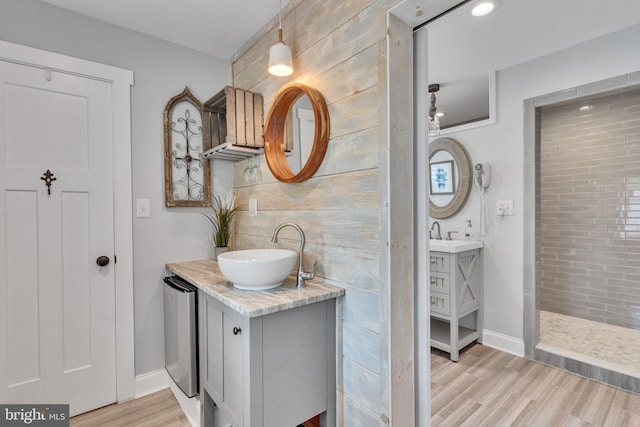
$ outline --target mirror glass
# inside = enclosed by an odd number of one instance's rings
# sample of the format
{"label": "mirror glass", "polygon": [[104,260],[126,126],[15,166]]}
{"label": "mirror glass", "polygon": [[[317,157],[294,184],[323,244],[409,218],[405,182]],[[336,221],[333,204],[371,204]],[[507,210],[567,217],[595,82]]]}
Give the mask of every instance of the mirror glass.
{"label": "mirror glass", "polygon": [[471,190],[471,161],[465,148],[455,140],[448,138],[439,138],[429,144],[429,167],[430,171],[429,178],[430,216],[439,219],[447,218],[456,214],[465,204]]}
{"label": "mirror glass", "polygon": [[475,41],[476,34],[469,34],[475,27],[469,28],[468,9],[471,5],[464,5],[426,24],[419,30],[427,33],[426,49],[419,50],[417,55],[427,55],[427,83],[439,85],[439,89],[435,92],[437,113],[440,124],[440,132],[431,135],[436,136],[485,125],[495,123],[495,72],[487,61],[490,56],[484,53],[485,47]]}
{"label": "mirror glass", "polygon": [[287,128],[285,144],[285,155],[289,166],[292,172],[298,174],[307,161],[312,151],[315,128],[315,123],[313,107],[309,98],[305,93],[299,97],[291,108],[287,120]]}
{"label": "mirror glass", "polygon": [[[326,103],[321,93],[315,89],[299,83],[290,83],[282,88],[275,96],[266,121],[265,130],[265,142],[264,151],[267,164],[272,174],[280,181],[290,183],[302,182],[313,176],[320,166],[324,158],[327,148],[330,130],[329,115]],[[313,115],[313,120],[307,117]],[[296,143],[297,138],[300,142]],[[296,133],[298,138],[294,137]]]}

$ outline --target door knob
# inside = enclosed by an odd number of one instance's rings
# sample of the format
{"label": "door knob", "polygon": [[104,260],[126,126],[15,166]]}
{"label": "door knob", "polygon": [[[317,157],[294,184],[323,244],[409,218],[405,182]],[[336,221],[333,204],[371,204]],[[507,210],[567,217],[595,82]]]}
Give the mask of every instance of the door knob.
{"label": "door knob", "polygon": [[101,267],[107,266],[108,265],[110,261],[109,257],[105,256],[101,256],[96,259],[96,261],[97,265]]}

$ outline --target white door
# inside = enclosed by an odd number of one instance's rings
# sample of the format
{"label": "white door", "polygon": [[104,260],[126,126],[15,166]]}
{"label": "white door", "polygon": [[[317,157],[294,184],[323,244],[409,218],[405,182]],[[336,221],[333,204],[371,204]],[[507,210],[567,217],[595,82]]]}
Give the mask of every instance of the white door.
{"label": "white door", "polygon": [[[96,80],[0,61],[0,320],[0,403],[69,403],[72,416],[116,401],[115,296],[114,279],[113,158],[110,84]],[[107,266],[99,268],[95,259],[103,255],[111,259]],[[53,174],[51,181],[45,180],[47,170]]]}

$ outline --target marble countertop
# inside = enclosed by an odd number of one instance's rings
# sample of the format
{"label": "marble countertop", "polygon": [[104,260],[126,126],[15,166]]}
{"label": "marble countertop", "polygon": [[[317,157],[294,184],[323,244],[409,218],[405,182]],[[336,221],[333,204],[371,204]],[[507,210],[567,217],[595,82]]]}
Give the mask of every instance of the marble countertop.
{"label": "marble countertop", "polygon": [[451,253],[457,253],[466,251],[474,249],[483,248],[484,245],[482,241],[449,240],[443,240],[429,239],[429,247],[430,251],[444,252]]}
{"label": "marble countertop", "polygon": [[223,275],[220,271],[216,261],[208,259],[192,261],[167,263],[166,268],[171,272],[181,277],[222,303],[247,317],[256,317],[338,297],[345,294],[344,288],[326,284],[320,279],[314,279],[306,282],[306,286],[302,288],[297,288],[295,277],[290,275],[280,287],[261,291],[247,291],[236,289]]}

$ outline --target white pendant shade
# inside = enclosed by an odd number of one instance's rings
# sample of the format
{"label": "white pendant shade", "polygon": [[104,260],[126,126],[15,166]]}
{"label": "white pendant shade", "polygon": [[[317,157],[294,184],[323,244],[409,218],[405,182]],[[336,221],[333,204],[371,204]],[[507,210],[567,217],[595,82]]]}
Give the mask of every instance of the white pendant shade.
{"label": "white pendant shade", "polygon": [[290,48],[281,41],[279,41],[271,47],[269,54],[269,65],[268,70],[270,74],[277,76],[287,76],[293,74],[292,55]]}

